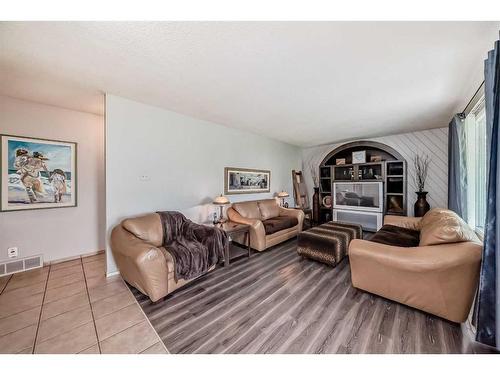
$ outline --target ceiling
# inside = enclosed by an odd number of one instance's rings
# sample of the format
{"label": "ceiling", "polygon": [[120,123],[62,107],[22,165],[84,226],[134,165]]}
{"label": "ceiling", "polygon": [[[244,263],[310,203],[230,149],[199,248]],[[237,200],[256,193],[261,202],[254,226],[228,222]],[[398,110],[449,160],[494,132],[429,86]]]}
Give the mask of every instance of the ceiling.
{"label": "ceiling", "polygon": [[462,110],[483,80],[483,61],[499,35],[500,22],[130,22],[0,22],[0,94],[98,114],[104,111],[103,93],[107,92],[230,127],[243,129],[300,146],[309,146],[362,137],[369,137],[446,126],[453,114]]}

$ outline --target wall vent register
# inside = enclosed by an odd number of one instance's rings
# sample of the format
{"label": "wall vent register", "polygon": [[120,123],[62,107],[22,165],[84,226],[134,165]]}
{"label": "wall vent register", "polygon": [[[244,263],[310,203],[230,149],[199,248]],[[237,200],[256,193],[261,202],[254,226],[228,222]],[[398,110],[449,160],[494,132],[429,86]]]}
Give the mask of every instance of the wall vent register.
{"label": "wall vent register", "polygon": [[43,255],[36,255],[30,257],[8,261],[0,262],[0,276],[8,275],[33,269],[40,268],[43,266]]}

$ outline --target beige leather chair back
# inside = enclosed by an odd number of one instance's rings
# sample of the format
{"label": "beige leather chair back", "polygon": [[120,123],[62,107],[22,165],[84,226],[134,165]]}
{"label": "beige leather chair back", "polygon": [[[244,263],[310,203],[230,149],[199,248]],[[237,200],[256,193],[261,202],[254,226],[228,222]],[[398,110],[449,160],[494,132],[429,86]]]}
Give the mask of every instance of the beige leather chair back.
{"label": "beige leather chair back", "polygon": [[163,240],[163,230],[160,218],[157,213],[153,213],[142,216],[127,219],[123,220],[122,224],[123,228],[134,235],[138,238],[157,247],[162,246]]}
{"label": "beige leather chair back", "polygon": [[267,219],[279,216],[280,212],[280,208],[278,203],[276,199],[273,198],[269,199],[250,201],[233,203],[232,207],[237,213],[243,217],[248,219],[267,220]]}
{"label": "beige leather chair back", "polygon": [[469,225],[453,211],[441,208],[434,208],[425,214],[420,223],[420,246],[425,246],[451,243],[466,242],[468,241],[476,243],[481,243],[475,233]]}
{"label": "beige leather chair back", "polygon": [[262,220],[265,220],[276,217],[280,215],[280,209],[279,205],[275,199],[268,199],[264,200],[258,201],[258,205],[261,215]]}
{"label": "beige leather chair back", "polygon": [[234,203],[232,204],[232,208],[237,211],[238,214],[245,218],[250,219],[254,219],[261,220],[261,216],[257,201],[247,201],[245,202],[240,202]]}

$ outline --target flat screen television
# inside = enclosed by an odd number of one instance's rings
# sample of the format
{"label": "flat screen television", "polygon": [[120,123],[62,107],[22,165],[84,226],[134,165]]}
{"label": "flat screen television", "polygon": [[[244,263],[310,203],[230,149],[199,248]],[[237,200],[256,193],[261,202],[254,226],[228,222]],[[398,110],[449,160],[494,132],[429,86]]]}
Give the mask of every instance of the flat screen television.
{"label": "flat screen television", "polygon": [[371,182],[365,181],[367,182],[333,182],[333,208],[342,209],[348,209],[364,211],[383,212],[383,189],[381,181]]}

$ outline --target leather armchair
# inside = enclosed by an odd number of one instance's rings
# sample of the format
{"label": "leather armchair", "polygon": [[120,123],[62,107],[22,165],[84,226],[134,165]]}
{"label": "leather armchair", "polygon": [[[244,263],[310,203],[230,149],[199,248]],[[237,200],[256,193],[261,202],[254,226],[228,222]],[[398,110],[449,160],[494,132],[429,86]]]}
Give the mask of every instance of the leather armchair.
{"label": "leather armchair", "polygon": [[[115,260],[121,275],[125,281],[136,288],[155,302],[182,286],[194,280],[175,279],[174,261],[170,253],[162,246],[163,238],[163,232],[159,214],[153,213],[146,215],[124,220],[111,231],[110,245]],[[214,270],[215,265],[208,270]]]}
{"label": "leather armchair", "polygon": [[[463,322],[467,319],[474,297],[478,282],[482,248],[482,244],[474,241],[464,241],[414,247],[403,247],[393,246],[362,240],[353,240],[349,247],[349,255],[353,286],[384,297],[413,307],[455,322]],[[411,229],[420,230],[423,222],[420,218],[385,216],[384,223]]]}
{"label": "leather armchair", "polygon": [[112,230],[110,246],[116,263],[124,280],[125,280],[144,294],[148,295],[153,302],[158,300],[168,294],[168,283],[169,271],[165,257],[160,247],[154,245],[139,238],[132,233],[127,231],[122,225],[119,225]]}

